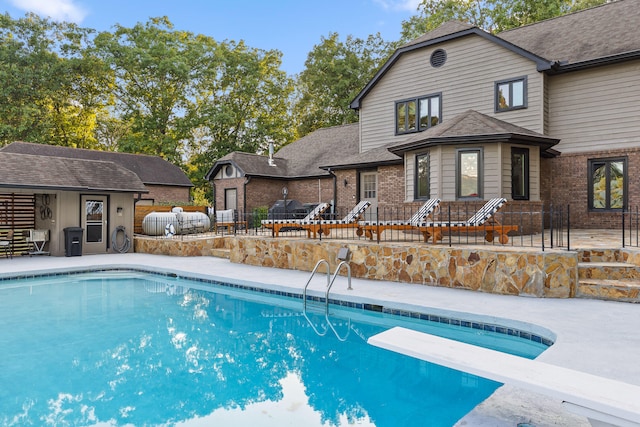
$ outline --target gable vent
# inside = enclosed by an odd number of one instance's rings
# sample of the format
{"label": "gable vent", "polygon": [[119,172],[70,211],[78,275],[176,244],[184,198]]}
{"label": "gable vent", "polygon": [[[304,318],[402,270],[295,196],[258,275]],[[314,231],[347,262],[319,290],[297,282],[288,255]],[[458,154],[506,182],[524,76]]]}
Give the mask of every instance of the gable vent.
{"label": "gable vent", "polygon": [[447,56],[446,52],[442,49],[437,49],[431,54],[430,61],[431,66],[435,68],[441,67],[446,62]]}

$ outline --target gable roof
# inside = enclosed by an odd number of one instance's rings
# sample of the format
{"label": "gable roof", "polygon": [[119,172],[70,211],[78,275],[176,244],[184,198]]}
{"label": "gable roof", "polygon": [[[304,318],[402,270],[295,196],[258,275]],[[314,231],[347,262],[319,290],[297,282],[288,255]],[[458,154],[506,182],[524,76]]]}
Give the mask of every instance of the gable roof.
{"label": "gable roof", "polygon": [[113,162],[35,155],[23,154],[0,151],[0,187],[60,190],[89,191],[106,191],[144,193],[148,192],[143,183],[135,173]]}
{"label": "gable roof", "polygon": [[[400,156],[404,152],[438,145],[459,144],[472,144],[480,142],[509,142],[540,146],[542,150],[547,151],[559,142],[559,139],[549,137],[486,115],[473,110],[468,110],[423,132],[416,134],[403,141],[388,146],[389,151]],[[548,151],[548,156],[554,153]]]}
{"label": "gable roof", "polygon": [[74,159],[96,160],[113,162],[135,173],[144,184],[166,185],[186,187],[194,187],[184,172],[177,166],[157,156],[93,150],[24,142],[14,142],[0,149],[0,152],[27,154],[60,157]]}
{"label": "gable roof", "polygon": [[622,61],[640,58],[640,37],[637,24],[640,20],[640,8],[637,0],[618,0],[603,5],[521,27],[494,35],[476,27],[457,21],[450,21],[398,48],[349,105],[354,109],[359,109],[362,100],[402,55],[420,49],[467,36],[478,36],[503,47],[532,61],[538,71],[551,74],[570,71]]}
{"label": "gable roof", "polygon": [[288,179],[322,177],[330,176],[328,171],[320,168],[325,165],[335,163],[345,158],[358,153],[359,141],[359,124],[355,123],[319,129],[281,148],[273,158],[275,166],[270,166],[267,156],[247,153],[233,152],[219,159],[207,173],[205,179],[210,180],[215,176],[222,166],[229,164],[235,164],[246,176],[255,176]]}

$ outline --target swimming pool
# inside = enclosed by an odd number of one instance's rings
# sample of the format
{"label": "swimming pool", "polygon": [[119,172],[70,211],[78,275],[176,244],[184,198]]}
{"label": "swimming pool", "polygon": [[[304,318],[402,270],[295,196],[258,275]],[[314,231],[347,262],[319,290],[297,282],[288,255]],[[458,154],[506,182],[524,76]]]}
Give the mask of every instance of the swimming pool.
{"label": "swimming pool", "polygon": [[296,297],[252,292],[229,286],[130,271],[116,271],[91,274],[56,275],[0,282],[0,349],[0,423],[4,425],[156,425],[313,426],[364,425],[387,426],[411,425],[450,426],[493,392],[499,384],[366,345],[366,338],[392,326],[399,325],[531,357],[541,353],[549,343],[521,331],[438,316],[436,322],[426,322],[417,318],[351,307],[332,307],[329,327],[321,304],[310,304],[308,318],[302,315],[302,301]]}

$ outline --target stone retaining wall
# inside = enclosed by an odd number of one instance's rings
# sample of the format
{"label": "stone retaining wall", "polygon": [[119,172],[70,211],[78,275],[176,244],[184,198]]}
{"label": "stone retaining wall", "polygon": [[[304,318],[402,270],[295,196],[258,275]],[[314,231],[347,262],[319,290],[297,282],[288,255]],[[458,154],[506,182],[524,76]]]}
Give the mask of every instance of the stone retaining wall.
{"label": "stone retaining wall", "polygon": [[228,248],[231,262],[259,266],[312,271],[319,259],[327,259],[333,272],[339,262],[336,257],[340,248],[347,247],[350,252],[349,263],[353,277],[465,289],[500,294],[563,298],[574,297],[578,281],[578,255],[574,252],[543,252],[530,249],[502,248],[492,246],[466,247],[454,247],[389,243],[382,245],[366,241],[350,242],[244,236],[238,235],[179,241],[181,240],[135,238],[135,251],[154,254],[164,254],[178,256],[214,256],[221,248]]}

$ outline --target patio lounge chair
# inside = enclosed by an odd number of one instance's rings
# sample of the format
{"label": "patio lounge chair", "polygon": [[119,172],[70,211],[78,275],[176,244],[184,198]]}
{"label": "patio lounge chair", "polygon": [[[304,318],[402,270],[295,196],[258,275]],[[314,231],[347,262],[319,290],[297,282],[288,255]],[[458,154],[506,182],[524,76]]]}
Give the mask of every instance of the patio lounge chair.
{"label": "patio lounge chair", "polygon": [[5,253],[5,257],[13,257],[13,250],[14,230],[8,230],[6,236],[0,240],[0,250],[1,250]]}
{"label": "patio lounge chair", "polygon": [[307,230],[307,236],[310,237],[312,233],[314,239],[318,233],[329,235],[331,229],[348,228],[357,228],[358,235],[363,234],[359,227],[358,222],[362,217],[371,204],[369,201],[361,201],[341,220],[317,220],[307,221],[302,223],[302,228]]}
{"label": "patio lounge chair", "polygon": [[238,220],[235,209],[229,209],[225,210],[216,210],[216,217],[214,227],[215,232],[218,232],[218,229],[225,228],[230,231],[234,231],[240,228],[244,228],[247,233],[247,222]]}
{"label": "patio lounge chair", "polygon": [[399,231],[414,230],[421,223],[427,220],[438,208],[441,201],[439,198],[434,198],[426,201],[414,215],[409,220],[367,221],[360,221],[359,226],[364,232],[365,236],[373,240],[373,235],[377,233],[379,235],[386,230],[401,230]]}
{"label": "patio lounge chair", "polygon": [[263,227],[270,229],[273,229],[274,235],[277,237],[282,228],[301,228],[303,223],[307,223],[311,221],[316,220],[329,209],[330,205],[329,203],[324,202],[319,204],[302,219],[269,219],[261,221]]}
{"label": "patio lounge chair", "polygon": [[473,215],[465,221],[444,221],[432,222],[428,221],[418,224],[417,229],[423,234],[425,243],[432,236],[434,244],[441,240],[443,233],[452,232],[472,233],[481,232],[485,232],[485,241],[492,242],[496,233],[499,235],[499,241],[502,245],[508,243],[509,237],[507,232],[519,230],[517,225],[502,225],[495,215],[498,211],[506,204],[507,200],[503,198],[494,198],[489,201]]}

